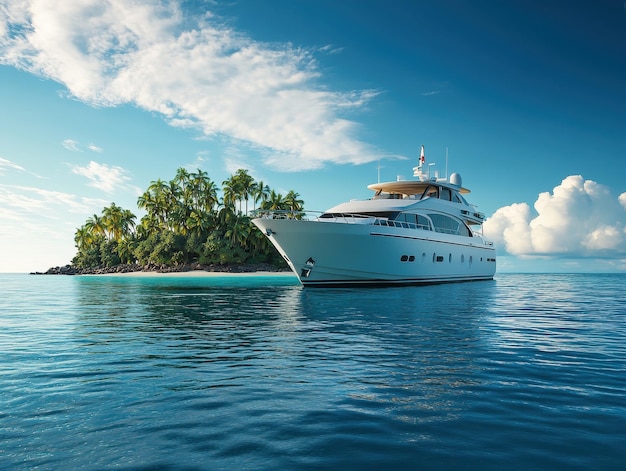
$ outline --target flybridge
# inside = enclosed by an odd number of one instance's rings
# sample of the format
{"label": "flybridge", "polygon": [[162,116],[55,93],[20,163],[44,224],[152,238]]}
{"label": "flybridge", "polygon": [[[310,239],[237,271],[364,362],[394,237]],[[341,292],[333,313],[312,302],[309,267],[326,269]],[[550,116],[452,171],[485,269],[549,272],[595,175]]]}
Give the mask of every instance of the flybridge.
{"label": "flybridge", "polygon": [[[432,163],[426,165],[424,147],[422,144],[418,167],[413,167],[414,175],[417,179],[411,180],[407,180],[399,178],[395,181],[385,182],[368,185],[368,189],[372,190],[376,192],[375,198],[385,194],[397,195],[396,197],[402,198],[414,195],[426,196],[428,193],[427,189],[433,185],[449,189],[445,191],[457,192],[461,194],[466,194],[471,193],[469,189],[462,187],[462,179],[459,173],[452,173],[449,177],[443,178],[439,178],[438,171],[431,168],[436,164]],[[437,187],[433,187],[433,193]],[[435,191],[439,194],[439,189]]]}

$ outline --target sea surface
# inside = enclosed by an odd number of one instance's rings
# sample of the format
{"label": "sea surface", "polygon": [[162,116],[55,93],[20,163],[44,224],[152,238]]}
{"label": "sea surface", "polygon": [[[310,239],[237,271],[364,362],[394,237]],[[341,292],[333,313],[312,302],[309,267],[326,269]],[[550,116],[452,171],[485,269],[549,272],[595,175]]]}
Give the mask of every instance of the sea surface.
{"label": "sea surface", "polygon": [[626,470],[626,274],[498,274],[493,281],[410,287],[347,289],[302,289],[293,277],[185,277],[41,276],[1,274],[0,279],[0,469],[15,470],[222,470],[511,469]]}

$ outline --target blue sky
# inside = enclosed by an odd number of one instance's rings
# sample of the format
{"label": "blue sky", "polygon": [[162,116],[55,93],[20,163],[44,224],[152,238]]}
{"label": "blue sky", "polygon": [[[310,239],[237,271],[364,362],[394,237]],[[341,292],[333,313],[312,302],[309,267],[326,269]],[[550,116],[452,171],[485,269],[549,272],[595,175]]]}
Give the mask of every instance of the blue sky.
{"label": "blue sky", "polygon": [[497,243],[499,271],[626,271],[626,7],[622,0],[539,1],[535,0],[395,0],[135,1],[91,0],[63,2],[0,0],[0,272],[28,272],[68,263],[75,253],[73,233],[88,217],[113,202],[142,216],[135,201],[154,179],[172,179],[178,167],[205,170],[218,185],[240,167],[282,193],[292,189],[299,192],[309,210],[322,210],[348,199],[370,197],[366,185],[380,179],[409,178],[423,143],[427,159],[444,172],[447,147],[450,172],[457,171],[472,191],[468,199],[489,217],[484,232]]}

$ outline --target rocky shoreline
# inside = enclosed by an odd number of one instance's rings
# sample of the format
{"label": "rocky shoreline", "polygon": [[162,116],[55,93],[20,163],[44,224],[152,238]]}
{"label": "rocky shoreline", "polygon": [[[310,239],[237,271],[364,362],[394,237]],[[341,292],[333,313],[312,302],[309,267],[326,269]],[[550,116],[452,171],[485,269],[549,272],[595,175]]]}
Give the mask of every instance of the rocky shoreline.
{"label": "rocky shoreline", "polygon": [[173,266],[157,265],[122,264],[111,267],[80,268],[69,265],[53,267],[44,272],[31,272],[30,275],[94,275],[113,274],[143,272],[166,273],[180,273],[198,271],[202,271],[220,273],[243,273],[266,272],[286,272],[291,270],[264,263],[256,264],[222,265],[203,265],[196,263]]}

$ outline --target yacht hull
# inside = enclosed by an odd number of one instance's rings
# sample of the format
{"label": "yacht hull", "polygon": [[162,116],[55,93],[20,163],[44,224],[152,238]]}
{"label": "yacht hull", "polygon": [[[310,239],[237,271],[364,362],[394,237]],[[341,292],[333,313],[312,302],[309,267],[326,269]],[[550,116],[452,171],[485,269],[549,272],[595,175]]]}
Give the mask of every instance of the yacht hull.
{"label": "yacht hull", "polygon": [[378,285],[385,284],[419,284],[484,280],[492,279],[495,273],[495,249],[481,238],[462,236],[409,228],[381,226],[370,224],[330,222],[319,220],[256,218],[252,222],[265,234],[287,262],[304,286]]}

